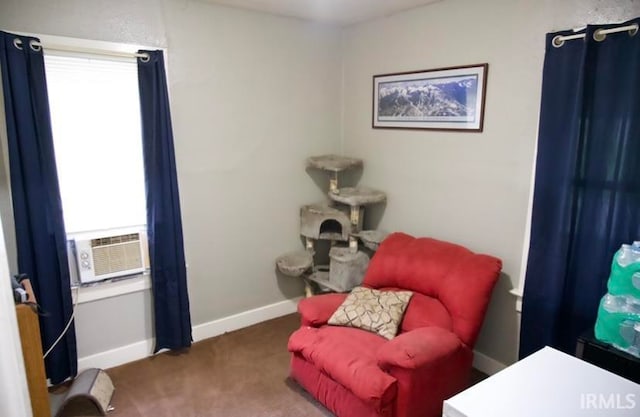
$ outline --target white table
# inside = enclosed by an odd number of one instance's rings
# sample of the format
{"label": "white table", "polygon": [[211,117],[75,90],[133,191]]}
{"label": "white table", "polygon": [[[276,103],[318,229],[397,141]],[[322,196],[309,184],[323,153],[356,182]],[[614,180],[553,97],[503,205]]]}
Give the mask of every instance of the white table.
{"label": "white table", "polygon": [[640,417],[640,385],[569,355],[549,347],[546,347],[537,352],[449,399],[444,402],[443,417],[631,417]]}

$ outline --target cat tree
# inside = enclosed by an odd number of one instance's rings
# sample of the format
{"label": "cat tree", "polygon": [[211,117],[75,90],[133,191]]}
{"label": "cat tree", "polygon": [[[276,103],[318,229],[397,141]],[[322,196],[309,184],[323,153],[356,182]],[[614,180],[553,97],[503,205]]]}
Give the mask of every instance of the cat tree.
{"label": "cat tree", "polygon": [[[386,202],[386,193],[366,187],[339,187],[339,174],[344,171],[362,168],[363,160],[333,155],[324,155],[307,158],[306,168],[321,170],[328,173],[329,179],[328,201],[322,203],[306,205],[300,208],[300,233],[305,241],[305,249],[285,254],[277,258],[276,263],[278,270],[288,276],[305,279],[307,296],[320,292],[347,292],[361,283],[368,265],[371,253],[375,251],[382,240],[386,237],[386,233],[378,230],[363,230],[364,206]],[[317,240],[325,240],[330,242],[329,265],[315,265]]]}

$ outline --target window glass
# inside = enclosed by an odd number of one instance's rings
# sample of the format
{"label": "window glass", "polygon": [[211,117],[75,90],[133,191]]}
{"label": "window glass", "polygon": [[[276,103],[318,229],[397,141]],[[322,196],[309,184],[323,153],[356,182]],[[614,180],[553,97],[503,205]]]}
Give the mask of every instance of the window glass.
{"label": "window glass", "polygon": [[146,216],[139,99],[136,61],[132,60],[69,55],[45,54],[45,63],[56,159],[66,230],[68,234],[98,230],[142,225],[146,224]]}

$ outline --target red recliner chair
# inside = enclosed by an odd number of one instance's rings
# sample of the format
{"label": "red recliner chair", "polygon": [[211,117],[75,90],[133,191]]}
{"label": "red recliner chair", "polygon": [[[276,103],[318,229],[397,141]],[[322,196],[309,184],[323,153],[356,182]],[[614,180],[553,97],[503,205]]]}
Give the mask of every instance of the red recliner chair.
{"label": "red recliner chair", "polygon": [[339,417],[440,417],[443,401],[468,386],[472,364],[474,344],[478,335],[492,291],[501,270],[501,260],[491,256],[476,254],[461,246],[429,238],[416,238],[396,232],[385,239],[372,259],[364,279],[363,286],[383,290],[409,290],[414,292],[395,338],[388,340],[374,333],[355,328],[326,325],[327,321],[346,298],[347,294],[324,294],[302,300],[297,307],[302,319],[302,326],[289,338],[288,349],[292,353],[290,375],[319,401]]}

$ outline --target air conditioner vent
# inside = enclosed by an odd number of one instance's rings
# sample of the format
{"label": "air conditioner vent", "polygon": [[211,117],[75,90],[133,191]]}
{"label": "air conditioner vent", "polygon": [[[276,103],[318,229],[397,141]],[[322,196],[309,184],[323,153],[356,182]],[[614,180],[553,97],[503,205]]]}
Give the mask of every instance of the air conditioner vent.
{"label": "air conditioner vent", "polygon": [[84,283],[138,273],[144,271],[145,258],[143,253],[144,247],[140,233],[123,234],[102,236],[83,240],[75,240],[76,256],[80,281]]}
{"label": "air conditioner vent", "polygon": [[140,240],[140,233],[132,233],[129,234],[99,238],[91,239],[91,246],[94,247],[114,244],[121,243],[136,241]]}
{"label": "air conditioner vent", "polygon": [[96,275],[103,275],[138,268],[142,263],[142,259],[140,251],[140,246],[138,241],[112,245],[105,245],[93,248],[94,269]]}

